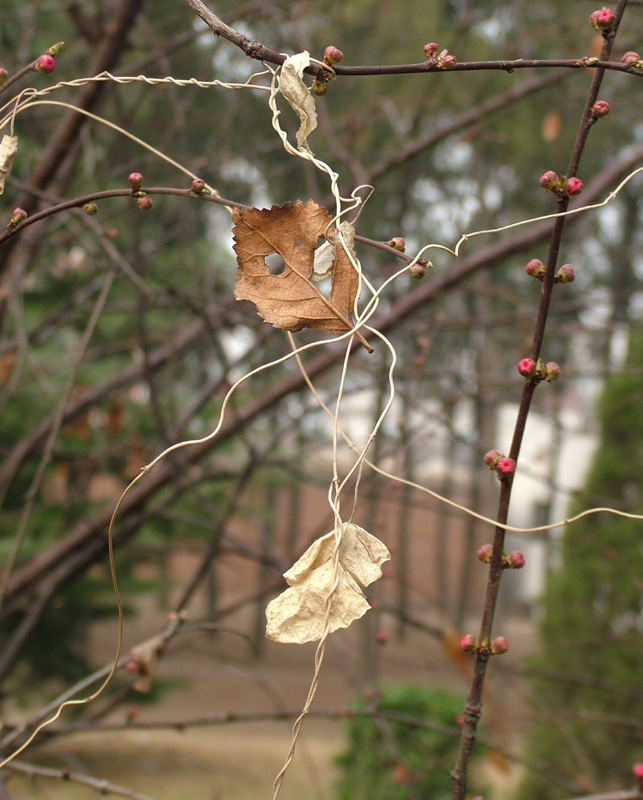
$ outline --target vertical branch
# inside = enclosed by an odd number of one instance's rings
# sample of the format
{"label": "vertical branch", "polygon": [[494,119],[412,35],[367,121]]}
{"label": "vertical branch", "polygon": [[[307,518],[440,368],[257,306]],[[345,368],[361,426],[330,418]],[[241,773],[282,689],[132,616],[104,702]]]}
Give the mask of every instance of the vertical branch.
{"label": "vertical branch", "polygon": [[[504,529],[496,526],[478,642],[482,645],[482,651],[476,653],[472,677],[463,716],[464,721],[456,766],[452,772],[454,800],[464,800],[466,789],[466,779],[468,766],[476,739],[477,726],[481,715],[483,687],[490,653],[489,647],[503,569]],[[555,274],[566,217],[560,216],[555,220],[551,237],[541,296],[532,339],[531,358],[536,362],[541,353],[550,306]],[[580,125],[572,151],[566,175],[567,179],[575,177],[593,121],[591,109],[597,98],[604,75],[604,69],[596,69],[588,93]],[[526,424],[537,383],[528,378],[524,384],[509,455],[517,464],[523,440]],[[507,523],[512,487],[512,476],[502,478],[496,520],[503,525]],[[605,35],[600,58],[608,61],[616,32],[628,0],[619,0],[615,11],[616,21],[609,33]],[[558,212],[566,212],[570,199],[564,195],[558,195]]]}

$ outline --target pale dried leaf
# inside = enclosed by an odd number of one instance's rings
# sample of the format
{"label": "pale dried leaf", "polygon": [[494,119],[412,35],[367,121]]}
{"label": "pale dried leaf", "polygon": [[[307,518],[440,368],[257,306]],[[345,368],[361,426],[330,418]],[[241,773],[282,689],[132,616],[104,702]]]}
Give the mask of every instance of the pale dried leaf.
{"label": "pale dried leaf", "polygon": [[[313,262],[318,238],[323,235],[330,221],[327,211],[312,201],[262,209],[233,210],[235,249],[239,266],[235,278],[235,298],[252,301],[263,319],[282,330],[296,331],[306,327],[331,333],[345,332],[352,327],[350,319],[358,289],[358,275],[344,249],[339,247],[332,269],[332,282],[330,295],[327,299],[313,283]],[[271,274],[264,258],[277,252],[285,261],[285,269],[279,276]]]}
{"label": "pale dried leaf", "polygon": [[15,155],[17,151],[18,141],[18,137],[5,135],[0,142],[0,195],[4,192],[5,180],[9,177]]}
{"label": "pale dried leaf", "polygon": [[[314,542],[302,556],[284,576],[290,587],[268,604],[266,611],[267,624],[266,635],[271,640],[283,643],[303,643],[320,639],[323,634],[326,622],[326,602],[334,581],[333,552],[335,545],[335,533],[331,532]],[[344,527],[339,553],[338,583],[331,600],[329,627],[330,632],[347,627],[355,620],[361,617],[370,607],[360,587],[365,587],[382,576],[381,564],[390,559],[390,553],[382,542],[357,525],[349,524]]]}
{"label": "pale dried leaf", "polygon": [[165,645],[165,639],[159,634],[134,647],[130,652],[130,660],[134,662],[138,669],[137,678],[133,685],[134,689],[141,692],[146,693],[150,690],[156,670],[158,659]]}
{"label": "pale dried leaf", "polygon": [[300,149],[310,150],[307,143],[307,137],[317,126],[317,117],[314,99],[303,80],[303,72],[310,64],[310,57],[308,51],[303,51],[286,59],[282,66],[280,75],[279,86],[280,91],[300,118],[300,127],[296,135],[297,142]]}
{"label": "pale dried leaf", "polygon": [[[325,241],[315,250],[314,257],[312,281],[318,282],[330,276],[335,259],[336,243],[329,241]],[[348,247],[352,250],[355,236],[355,228],[351,223],[344,221],[339,226],[341,232]],[[337,247],[343,247],[338,242]]]}

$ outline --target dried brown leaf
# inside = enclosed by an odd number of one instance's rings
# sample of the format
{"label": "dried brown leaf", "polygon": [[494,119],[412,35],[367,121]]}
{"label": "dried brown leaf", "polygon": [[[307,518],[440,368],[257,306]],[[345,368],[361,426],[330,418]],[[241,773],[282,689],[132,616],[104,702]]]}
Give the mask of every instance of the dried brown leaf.
{"label": "dried brown leaf", "polygon": [[[235,250],[239,266],[236,273],[235,296],[238,300],[249,300],[254,304],[263,319],[278,328],[289,331],[296,331],[306,327],[331,333],[341,333],[351,329],[350,317],[358,290],[358,276],[343,246],[337,246],[332,272],[331,290],[328,299],[317,287],[313,279],[314,256],[318,240],[325,232],[331,220],[326,210],[310,200],[305,203],[299,201],[261,210],[255,208],[233,211]],[[271,274],[265,258],[276,253],[284,260],[285,268],[281,274]]]}
{"label": "dried brown leaf", "polygon": [[[323,634],[326,621],[326,601],[334,581],[333,551],[335,544],[335,533],[331,532],[314,542],[302,556],[284,576],[290,587],[269,603],[266,612],[267,623],[266,636],[271,640],[284,643],[301,643],[318,640]],[[360,618],[370,607],[360,587],[366,586],[382,576],[381,564],[390,558],[390,553],[381,541],[355,524],[347,524],[344,529],[340,546],[338,581],[332,597],[330,613],[330,631],[347,627],[356,619]]]}

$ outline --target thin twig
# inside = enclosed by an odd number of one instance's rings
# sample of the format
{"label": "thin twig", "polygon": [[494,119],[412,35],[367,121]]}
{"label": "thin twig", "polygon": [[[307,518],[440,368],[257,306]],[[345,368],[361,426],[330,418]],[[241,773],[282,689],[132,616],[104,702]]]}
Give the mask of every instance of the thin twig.
{"label": "thin twig", "polygon": [[95,778],[86,774],[73,772],[68,770],[49,768],[37,766],[20,761],[15,760],[6,767],[13,772],[23,774],[32,779],[37,777],[42,778],[56,779],[66,782],[77,783],[88,787],[103,795],[111,794],[128,798],[132,800],[153,800],[148,796],[103,779]]}
{"label": "thin twig", "polygon": [[[502,527],[496,527],[478,641],[483,647],[475,655],[474,668],[463,716],[464,721],[457,761],[452,773],[453,783],[453,800],[464,800],[466,789],[468,767],[476,738],[476,733],[482,707],[482,694],[489,657],[489,648],[503,570],[503,552],[506,530]],[[566,217],[560,215],[554,222],[542,292],[533,335],[531,356],[535,361],[540,357],[554,283],[554,278]],[[594,74],[566,174],[567,178],[575,176],[592,123],[591,108],[596,100],[605,72],[601,67]],[[537,383],[528,379],[524,385],[510,449],[509,456],[517,464],[532,400]],[[496,519],[504,525],[508,518],[513,476],[502,479]],[[628,0],[619,0],[615,14],[616,20],[612,35],[605,35],[601,60],[607,60],[611,51],[615,33]],[[562,195],[558,200],[559,212],[566,212],[570,200]]]}

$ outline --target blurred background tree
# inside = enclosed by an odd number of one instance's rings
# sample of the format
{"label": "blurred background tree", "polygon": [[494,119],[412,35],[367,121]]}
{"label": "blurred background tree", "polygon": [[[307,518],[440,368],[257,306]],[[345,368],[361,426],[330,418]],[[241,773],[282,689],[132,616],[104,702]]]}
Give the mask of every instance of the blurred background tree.
{"label": "blurred background tree", "polygon": [[[640,756],[640,741],[632,728],[631,711],[641,700],[641,653],[643,649],[641,576],[643,568],[639,521],[597,513],[566,529],[556,553],[543,601],[545,615],[542,624],[543,653],[537,661],[544,677],[533,684],[532,701],[536,719],[527,746],[530,757],[544,760],[554,772],[576,781],[581,790],[615,789],[629,782],[632,765]],[[629,355],[621,371],[608,377],[598,407],[600,442],[583,491],[571,512],[577,513],[586,508],[613,505],[625,513],[641,514],[642,506],[638,478],[643,465],[641,416],[643,341],[640,332],[630,339]],[[547,782],[532,772],[519,795],[526,800],[558,797]]]}

